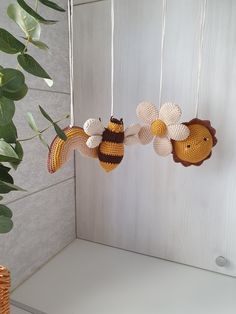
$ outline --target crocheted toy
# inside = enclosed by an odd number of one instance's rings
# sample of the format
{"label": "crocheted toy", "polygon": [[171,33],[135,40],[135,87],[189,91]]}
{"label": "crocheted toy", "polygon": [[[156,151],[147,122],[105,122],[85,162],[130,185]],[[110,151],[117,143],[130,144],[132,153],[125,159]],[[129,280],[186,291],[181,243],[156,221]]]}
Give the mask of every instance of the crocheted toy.
{"label": "crocheted toy", "polygon": [[75,149],[79,150],[81,154],[93,158],[97,158],[97,149],[89,149],[86,144],[89,137],[84,131],[81,127],[72,126],[74,127],[68,127],[64,129],[64,131],[67,137],[67,141],[64,141],[57,136],[54,139],[51,145],[49,150],[48,161],[48,170],[50,173],[54,173],[58,170],[69,160],[72,153]]}
{"label": "crocheted toy", "polygon": [[162,105],[159,113],[155,105],[151,103],[147,102],[143,102],[138,105],[136,112],[139,119],[145,123],[146,125],[141,128],[139,132],[139,138],[140,142],[144,145],[150,143],[154,137],[153,146],[156,153],[161,156],[165,156],[169,155],[172,151],[172,144],[171,140],[183,140],[188,137],[190,132],[187,126],[183,124],[177,123],[180,119],[181,115],[181,110],[179,106],[175,104],[171,103],[166,103]]}
{"label": "crocheted toy", "polygon": [[210,121],[206,120],[201,120],[196,118],[184,124],[190,129],[190,134],[186,140],[180,141],[172,141],[173,147],[173,158],[175,162],[179,162],[183,165],[187,167],[193,165],[198,166],[202,164],[206,160],[210,158],[212,153],[212,148],[216,145],[217,141],[216,136],[215,138],[216,131],[211,125]]}
{"label": "crocheted toy", "polygon": [[100,120],[96,119],[90,119],[85,122],[84,127],[84,131],[89,137],[86,143],[89,148],[97,148],[98,152],[98,158],[101,166],[107,173],[113,170],[119,165],[123,158],[124,154],[124,144],[128,145],[137,144],[139,141],[138,137],[138,133],[140,130],[140,124],[135,124],[130,126],[124,130],[123,119],[118,120],[112,117],[111,118],[107,128],[104,128]]}

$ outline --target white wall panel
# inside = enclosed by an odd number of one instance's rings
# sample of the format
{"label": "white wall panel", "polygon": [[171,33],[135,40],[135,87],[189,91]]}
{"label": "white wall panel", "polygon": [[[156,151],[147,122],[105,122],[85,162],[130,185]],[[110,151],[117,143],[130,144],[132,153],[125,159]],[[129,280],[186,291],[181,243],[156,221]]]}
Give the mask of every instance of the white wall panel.
{"label": "white wall panel", "polygon": [[[213,157],[200,167],[185,168],[173,162],[171,157],[163,159],[155,154],[151,145],[147,147],[131,147],[126,149],[125,157],[118,169],[106,175],[99,167],[98,162],[77,156],[77,219],[79,237],[135,251],[236,276],[236,214],[235,210],[236,198],[235,193],[236,149],[234,144],[236,137],[234,130],[236,93],[236,65],[234,56],[236,52],[236,10],[234,1],[209,0],[206,21],[206,29],[200,103],[200,118],[210,119],[217,130],[219,142],[214,150]],[[116,23],[115,28],[115,115],[123,117],[126,125],[136,121],[135,109],[139,101],[147,99],[157,104],[160,72],[161,9],[162,0],[120,0],[115,2]],[[76,105],[77,123],[82,124],[88,117],[101,117],[106,124],[110,111],[110,1],[103,1],[76,6],[75,11]],[[194,105],[196,86],[197,54],[199,25],[200,1],[178,0],[168,0],[164,73],[163,100],[181,103],[184,121],[194,118]],[[223,269],[215,265],[215,258],[221,254],[231,262]]]}

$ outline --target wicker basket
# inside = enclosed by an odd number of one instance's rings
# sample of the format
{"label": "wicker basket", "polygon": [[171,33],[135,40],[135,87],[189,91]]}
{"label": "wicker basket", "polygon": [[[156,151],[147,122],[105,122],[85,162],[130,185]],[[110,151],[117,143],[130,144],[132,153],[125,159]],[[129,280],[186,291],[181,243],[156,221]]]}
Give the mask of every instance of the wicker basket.
{"label": "wicker basket", "polygon": [[0,265],[0,314],[10,314],[10,285],[11,287],[10,278],[10,271],[5,267]]}

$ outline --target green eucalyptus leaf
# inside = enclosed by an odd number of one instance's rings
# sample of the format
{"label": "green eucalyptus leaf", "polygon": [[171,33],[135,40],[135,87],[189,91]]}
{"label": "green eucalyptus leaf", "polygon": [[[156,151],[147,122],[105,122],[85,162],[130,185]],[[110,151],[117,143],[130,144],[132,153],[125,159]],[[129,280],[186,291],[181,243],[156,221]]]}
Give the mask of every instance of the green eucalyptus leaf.
{"label": "green eucalyptus leaf", "polygon": [[4,169],[0,169],[0,180],[6,182],[13,184],[14,184],[14,181],[11,175]]}
{"label": "green eucalyptus leaf", "polygon": [[14,117],[15,109],[15,105],[13,101],[12,100],[2,96],[1,98],[0,96],[0,126],[3,126],[11,122],[13,115]]}
{"label": "green eucalyptus leaf", "polygon": [[15,151],[16,153],[20,159],[21,160],[23,159],[24,153],[23,148],[20,142],[18,141],[17,140],[15,147]]}
{"label": "green eucalyptus leaf", "polygon": [[28,112],[27,113],[27,118],[28,124],[32,130],[36,133],[40,133],[40,131],[37,126],[33,116],[32,113]]}
{"label": "green eucalyptus leaf", "polygon": [[0,162],[5,162],[18,161],[19,159],[18,155],[15,152],[11,145],[3,140],[2,138],[0,141]]}
{"label": "green eucalyptus leaf", "polygon": [[25,79],[24,75],[21,71],[11,68],[5,68],[1,70],[1,77],[0,86],[5,90],[14,91],[18,89],[25,83]]}
{"label": "green eucalyptus leaf", "polygon": [[24,70],[29,73],[35,76],[43,78],[51,79],[47,72],[43,69],[37,61],[31,56],[27,54],[19,54],[17,58],[19,63]]}
{"label": "green eucalyptus leaf", "polygon": [[38,135],[40,142],[41,140],[41,143],[49,149],[49,145],[48,144],[41,134]]}
{"label": "green eucalyptus leaf", "polygon": [[5,97],[16,101],[20,100],[25,97],[28,92],[28,86],[25,84],[23,84],[21,88],[18,90],[14,92],[10,92],[4,91],[3,94]]}
{"label": "green eucalyptus leaf", "polygon": [[17,0],[18,3],[22,8],[24,10],[38,21],[41,23],[46,24],[54,24],[58,21],[52,20],[47,20],[45,19],[41,16],[29,6],[27,4],[24,0]]}
{"label": "green eucalyptus leaf", "polygon": [[55,123],[53,125],[56,132],[59,138],[63,140],[64,141],[68,140],[67,139],[67,137],[63,130]]}
{"label": "green eucalyptus leaf", "polygon": [[49,48],[44,42],[37,40],[35,40],[31,39],[30,41],[33,45],[42,50],[46,50],[45,51],[49,49]]}
{"label": "green eucalyptus leaf", "polygon": [[10,232],[13,227],[13,223],[11,219],[11,218],[3,216],[0,216],[0,234],[2,234]]}
{"label": "green eucalyptus leaf", "polygon": [[18,141],[17,141],[14,149],[16,153],[20,159],[20,160],[15,162],[11,162],[10,165],[16,170],[20,164],[23,159],[24,153],[23,148],[20,142]]}
{"label": "green eucalyptus leaf", "polygon": [[65,10],[57,4],[54,2],[47,0],[39,0],[39,2],[40,2],[46,6],[58,11],[63,12],[65,12]]}
{"label": "green eucalyptus leaf", "polygon": [[0,172],[1,170],[7,172],[8,173],[11,169],[11,168],[4,165],[0,163]]}
{"label": "green eucalyptus leaf", "polygon": [[11,54],[15,54],[21,52],[23,52],[25,48],[25,45],[22,43],[6,30],[2,28],[0,28],[0,50],[6,53]]}
{"label": "green eucalyptus leaf", "polygon": [[18,100],[22,99],[26,95],[28,91],[28,87],[25,83],[25,79],[24,75],[21,71],[14,69],[8,68],[4,68],[6,69],[1,70],[1,75],[0,86],[2,90],[2,95],[12,100]]}
{"label": "green eucalyptus leaf", "polygon": [[21,188],[16,185],[0,180],[0,194],[6,194],[12,191],[25,191],[25,190]]}
{"label": "green eucalyptus leaf", "polygon": [[6,143],[15,143],[17,138],[17,131],[15,126],[13,122],[12,121],[8,124],[3,126],[0,125],[0,139],[4,139]]}
{"label": "green eucalyptus leaf", "polygon": [[53,120],[46,112],[40,105],[39,107],[40,111],[45,118],[50,122],[53,124],[55,122]]}
{"label": "green eucalyptus leaf", "polygon": [[0,216],[4,216],[10,218],[12,218],[12,211],[6,206],[2,204],[0,204]]}
{"label": "green eucalyptus leaf", "polygon": [[16,4],[10,4],[8,7],[7,12],[8,16],[20,27],[25,34],[27,38],[31,38],[35,40],[39,40],[40,39],[41,31],[41,27],[38,21],[32,16],[22,9],[20,5]]}

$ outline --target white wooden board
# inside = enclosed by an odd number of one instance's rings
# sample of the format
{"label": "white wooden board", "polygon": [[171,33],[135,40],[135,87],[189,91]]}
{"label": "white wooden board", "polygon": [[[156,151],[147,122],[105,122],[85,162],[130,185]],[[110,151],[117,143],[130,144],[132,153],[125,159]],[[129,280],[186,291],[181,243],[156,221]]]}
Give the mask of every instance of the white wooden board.
{"label": "white wooden board", "polygon": [[[235,60],[236,48],[236,3],[232,1],[209,0],[207,14],[200,102],[200,118],[210,119],[216,129],[219,142],[214,151],[212,158],[200,167],[185,168],[173,162],[171,157],[162,159],[154,153],[151,145],[147,147],[131,147],[126,149],[125,157],[118,169],[109,174],[105,174],[96,161],[77,156],[76,162],[77,182],[77,221],[79,237],[195,266],[236,276],[236,183],[235,179],[236,167],[236,133],[234,128],[236,116],[236,64]],[[123,117],[126,124],[136,122],[135,109],[139,101],[147,99],[157,104],[160,72],[161,10],[162,0],[120,0],[115,3],[115,116]],[[76,117],[77,123],[82,125],[85,120],[91,117],[101,117],[105,125],[108,121],[110,112],[110,1],[103,1],[75,6],[75,55]],[[194,118],[194,106],[196,86],[200,1],[188,0],[168,0],[164,72],[163,101],[171,101],[181,104],[183,111],[183,121]],[[221,254],[230,260],[226,267],[220,268],[215,263],[215,258]]]}
{"label": "white wooden board", "polygon": [[117,249],[80,240],[76,240],[66,248],[13,292],[12,299],[27,304],[43,313],[52,314],[154,314],[158,313],[165,314],[223,314],[234,314],[236,307],[235,291],[236,287],[236,279],[177,264]]}

